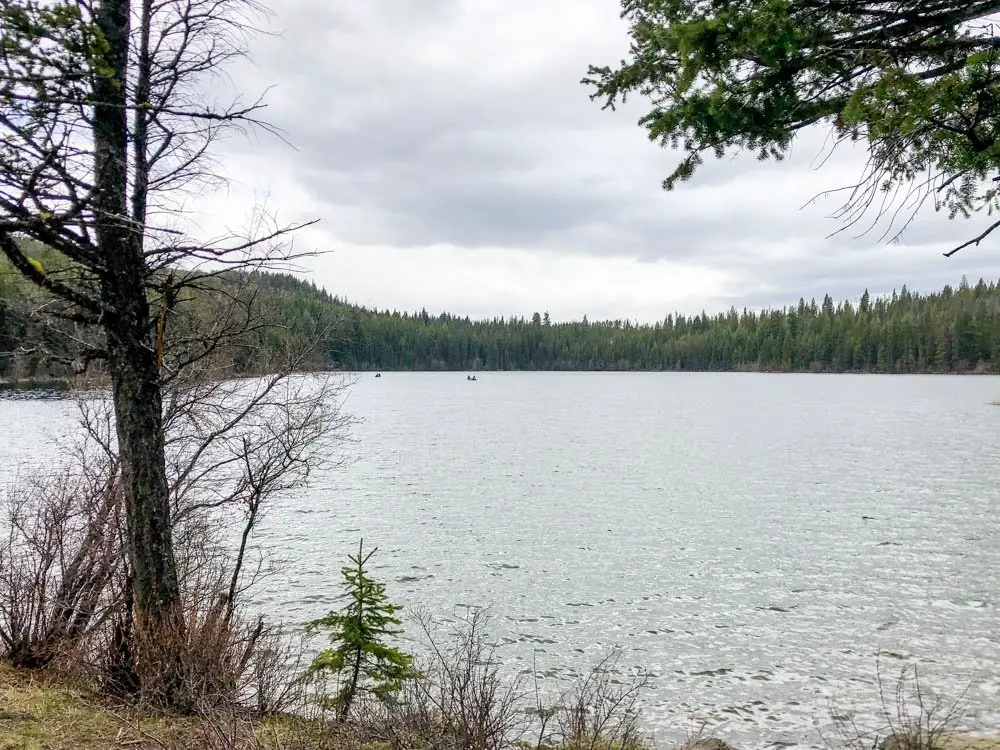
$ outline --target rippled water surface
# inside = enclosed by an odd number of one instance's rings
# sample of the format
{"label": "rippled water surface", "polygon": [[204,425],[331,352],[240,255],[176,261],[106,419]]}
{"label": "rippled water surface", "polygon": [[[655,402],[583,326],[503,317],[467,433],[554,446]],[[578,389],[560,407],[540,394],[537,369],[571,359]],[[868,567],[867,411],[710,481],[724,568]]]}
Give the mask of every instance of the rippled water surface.
{"label": "rippled water surface", "polygon": [[[290,561],[282,578],[268,580],[259,602],[268,611],[300,622],[326,612],[342,562],[361,536],[380,547],[380,573],[395,600],[451,615],[470,605],[493,604],[493,628],[507,661],[562,677],[587,668],[611,645],[623,646],[625,663],[650,669],[656,677],[645,702],[649,723],[665,740],[707,723],[708,731],[754,747],[777,742],[818,742],[817,726],[829,726],[831,708],[869,713],[877,708],[876,654],[889,675],[908,660],[919,660],[926,684],[956,698],[968,685],[966,726],[987,731],[1000,725],[1000,625],[998,621],[1000,550],[1000,406],[1000,378],[785,375],[484,373],[472,384],[461,374],[384,374],[379,380],[367,373],[353,386],[346,408],[363,419],[347,452],[358,459],[273,510],[257,539]],[[44,437],[68,432],[73,408],[67,401],[0,400],[0,466],[6,475],[20,460],[44,464],[53,454]]]}

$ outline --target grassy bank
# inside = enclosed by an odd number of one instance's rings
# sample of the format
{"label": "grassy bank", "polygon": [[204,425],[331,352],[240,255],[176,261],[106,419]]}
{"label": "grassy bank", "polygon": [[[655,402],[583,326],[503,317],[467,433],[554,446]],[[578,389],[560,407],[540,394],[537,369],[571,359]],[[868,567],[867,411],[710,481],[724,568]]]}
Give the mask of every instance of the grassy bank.
{"label": "grassy bank", "polygon": [[[387,750],[393,745],[383,739],[338,730],[335,724],[285,717],[255,720],[230,714],[196,717],[184,717],[144,714],[135,709],[116,705],[101,697],[80,689],[56,675],[16,670],[0,665],[0,750],[96,750],[132,748],[136,750],[352,750]],[[910,750],[1000,750],[1000,739],[947,735],[931,741],[924,739],[879,746]],[[691,744],[691,750],[721,749],[728,747],[717,740],[701,740]],[[581,750],[609,750],[603,746]],[[846,743],[841,747],[850,750],[854,743]],[[635,745],[631,750],[640,750],[643,745]]]}
{"label": "grassy bank", "polygon": [[[20,672],[3,665],[0,669],[0,747],[4,750],[25,749],[68,750],[75,748],[89,749],[112,747],[123,740],[131,739],[123,721],[117,718],[113,707],[85,693],[60,683],[48,674]],[[140,725],[151,732],[161,733],[170,722],[165,719],[146,718]]]}
{"label": "grassy bank", "polygon": [[299,719],[275,718],[259,721],[229,714],[206,717],[185,717],[145,714],[133,708],[118,706],[53,675],[15,670],[7,666],[0,666],[0,750],[103,750],[111,748],[143,750],[340,750],[349,745],[327,727]]}

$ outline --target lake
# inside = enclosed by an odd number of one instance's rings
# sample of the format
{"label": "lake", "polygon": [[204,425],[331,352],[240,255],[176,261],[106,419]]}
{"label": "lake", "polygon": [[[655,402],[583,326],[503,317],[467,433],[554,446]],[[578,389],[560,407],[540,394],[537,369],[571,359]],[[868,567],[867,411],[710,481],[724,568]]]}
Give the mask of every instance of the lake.
{"label": "lake", "polygon": [[[346,451],[356,460],[273,509],[256,540],[289,560],[285,570],[257,593],[260,607],[287,620],[301,622],[325,612],[338,584],[339,569],[360,538],[380,548],[377,570],[394,601],[456,616],[467,606],[492,605],[492,629],[511,668],[536,668],[554,682],[585,670],[614,644],[623,647],[623,664],[648,668],[656,678],[645,699],[647,723],[661,740],[676,739],[699,727],[749,748],[781,743],[820,744],[817,728],[829,728],[831,711],[857,710],[862,720],[878,708],[877,663],[890,683],[907,661],[918,660],[924,685],[952,699],[966,691],[966,728],[988,730],[1000,723],[1000,511],[1000,406],[1000,378],[986,377],[589,373],[480,373],[477,383],[458,373],[361,374],[346,403],[361,420]],[[73,405],[65,400],[0,399],[0,472],[9,475],[20,462],[43,467],[55,454],[45,438],[71,433]]]}

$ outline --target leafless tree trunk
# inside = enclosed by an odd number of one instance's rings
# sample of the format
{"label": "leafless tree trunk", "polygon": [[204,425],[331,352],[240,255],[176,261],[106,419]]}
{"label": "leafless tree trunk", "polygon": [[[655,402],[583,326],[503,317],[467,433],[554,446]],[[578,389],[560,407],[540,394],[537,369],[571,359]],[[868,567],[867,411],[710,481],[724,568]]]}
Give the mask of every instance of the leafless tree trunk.
{"label": "leafless tree trunk", "polygon": [[[312,354],[306,347],[273,364],[277,371],[266,376],[240,379],[219,379],[227,356],[222,350],[201,359],[164,383],[164,422],[166,466],[170,496],[170,516],[186,631],[182,656],[183,682],[189,699],[202,702],[207,695],[226,700],[247,690],[239,686],[261,655],[260,646],[276,636],[258,617],[249,618],[245,607],[248,590],[273,569],[266,552],[253,545],[254,533],[274,501],[304,488],[313,472],[334,470],[343,460],[341,448],[352,419],[341,408],[348,382],[336,374],[298,374]],[[107,399],[89,398],[81,404],[87,444],[100,447],[107,460],[114,460],[117,448],[113,404]],[[118,681],[128,684],[130,642],[125,640],[118,666]],[[183,346],[166,349],[173,359],[183,357]]]}
{"label": "leafless tree trunk", "polygon": [[[206,242],[156,224],[155,217],[169,213],[192,183],[215,180],[208,161],[210,147],[223,132],[254,125],[259,103],[210,109],[199,92],[224,63],[243,54],[251,13],[259,10],[253,0],[117,0],[72,1],[0,0],[0,154],[0,249],[17,269],[60,303],[49,312],[99,330],[102,343],[79,353],[83,362],[104,358],[112,384],[116,436],[123,484],[138,666],[144,692],[177,703],[184,637],[180,586],[172,536],[173,510],[167,472],[163,385],[193,360],[179,362],[171,372],[164,367],[164,329],[185,289],[203,287],[224,270],[259,268],[295,257],[280,240],[295,227],[274,227],[242,237]],[[24,238],[41,243],[56,253],[57,265],[46,268],[24,252]],[[209,331],[195,360],[214,349],[221,337]]]}

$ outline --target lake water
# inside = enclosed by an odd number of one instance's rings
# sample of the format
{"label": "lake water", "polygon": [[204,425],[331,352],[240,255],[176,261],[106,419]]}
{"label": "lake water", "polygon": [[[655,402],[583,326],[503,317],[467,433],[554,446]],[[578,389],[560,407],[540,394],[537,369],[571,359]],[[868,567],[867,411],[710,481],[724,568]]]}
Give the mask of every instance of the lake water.
{"label": "lake water", "polygon": [[[660,740],[676,739],[699,727],[749,748],[776,743],[820,743],[817,728],[829,728],[831,711],[858,710],[862,720],[878,708],[877,653],[888,680],[909,660],[919,661],[924,685],[954,699],[966,691],[966,728],[988,731],[1000,723],[1000,411],[998,378],[716,374],[482,373],[474,384],[462,374],[385,374],[379,379],[365,373],[353,387],[346,408],[362,419],[347,450],[356,463],[326,476],[272,511],[256,540],[289,560],[284,573],[259,592],[260,607],[298,623],[325,612],[338,583],[338,570],[361,536],[380,547],[378,572],[395,601],[452,616],[468,606],[493,605],[492,628],[507,664],[546,671],[556,681],[584,670],[615,644],[623,648],[623,663],[649,669],[656,679],[645,698],[645,718]],[[72,403],[18,399],[0,401],[0,471],[8,475],[20,461],[42,466],[53,454],[43,438],[72,431]]]}

